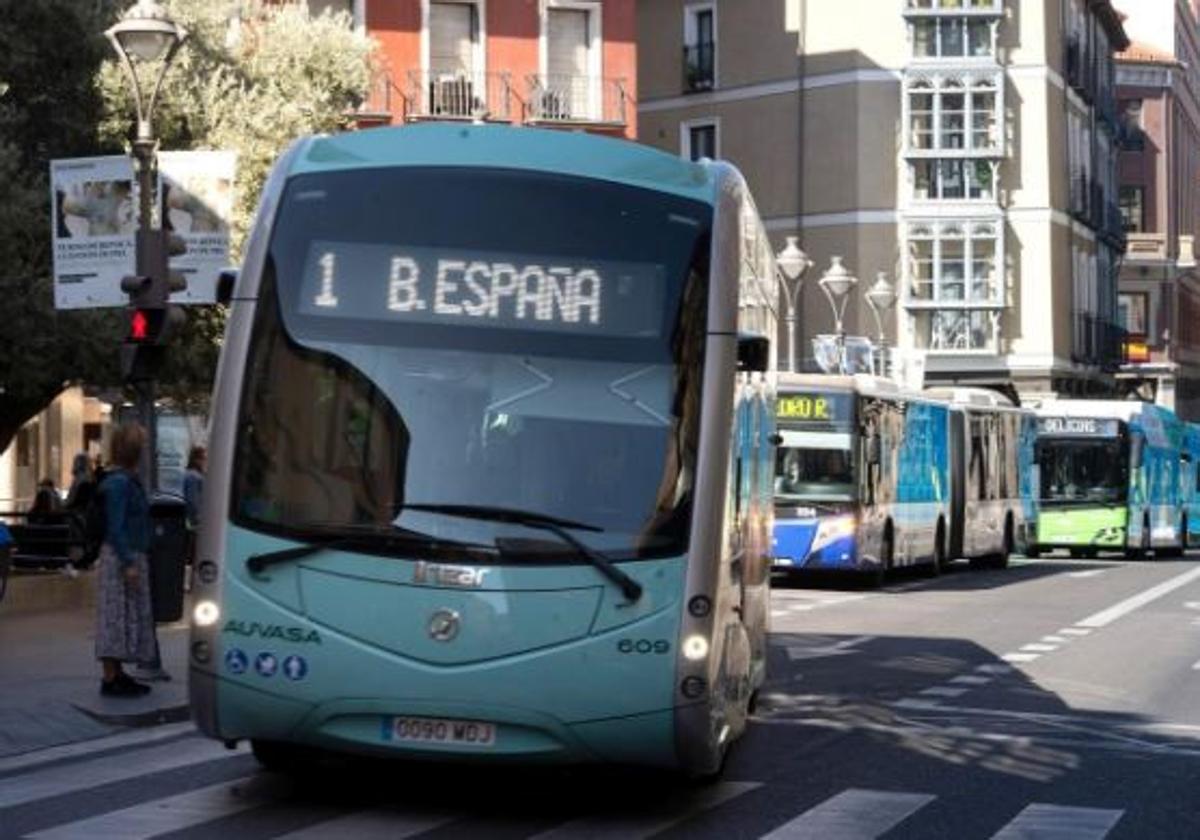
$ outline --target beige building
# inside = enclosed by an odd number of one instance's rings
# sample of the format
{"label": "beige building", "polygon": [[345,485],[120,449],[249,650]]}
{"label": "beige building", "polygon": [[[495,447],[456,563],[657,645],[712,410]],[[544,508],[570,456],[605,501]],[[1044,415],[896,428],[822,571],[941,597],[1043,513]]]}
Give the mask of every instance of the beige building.
{"label": "beige building", "polygon": [[[814,334],[832,332],[832,314],[816,282],[837,254],[860,279],[861,293],[881,270],[893,280],[901,297],[886,326],[898,366],[937,382],[1013,383],[1026,395],[1111,393],[1122,346],[1116,324],[1117,265],[1123,244],[1115,176],[1118,123],[1113,88],[1113,52],[1128,45],[1118,14],[1105,0],[646,0],[639,4],[639,140],[685,155],[713,154],[732,161],[744,171],[777,247],[791,234],[815,264],[804,277],[800,303],[802,348]],[[847,312],[848,333],[875,334],[861,294],[854,294]]]}

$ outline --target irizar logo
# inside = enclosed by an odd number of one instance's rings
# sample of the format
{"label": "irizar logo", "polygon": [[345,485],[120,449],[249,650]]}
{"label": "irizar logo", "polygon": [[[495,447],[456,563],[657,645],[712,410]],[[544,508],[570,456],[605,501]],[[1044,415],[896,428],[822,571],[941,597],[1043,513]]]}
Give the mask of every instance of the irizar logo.
{"label": "irizar logo", "polygon": [[419,560],[414,567],[413,582],[421,584],[429,583],[447,586],[466,587],[481,587],[484,582],[484,577],[491,570],[487,569],[429,563]]}
{"label": "irizar logo", "polygon": [[298,627],[283,626],[274,624],[261,624],[257,622],[247,622],[234,619],[230,619],[224,626],[222,632],[249,637],[256,637],[264,639],[275,639],[297,643],[314,644],[322,644],[321,639],[317,630],[308,630]]}

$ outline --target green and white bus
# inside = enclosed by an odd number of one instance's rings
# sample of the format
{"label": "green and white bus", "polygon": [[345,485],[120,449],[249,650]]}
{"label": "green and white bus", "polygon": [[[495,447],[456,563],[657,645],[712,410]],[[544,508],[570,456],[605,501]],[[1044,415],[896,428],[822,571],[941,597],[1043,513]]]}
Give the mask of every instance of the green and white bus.
{"label": "green and white bus", "polygon": [[1040,503],[1036,543],[1030,547],[1029,555],[1064,547],[1074,556],[1095,556],[1098,551],[1122,551],[1133,557],[1146,557],[1152,550],[1159,556],[1179,555],[1185,545],[1187,518],[1181,486],[1184,426],[1171,411],[1140,401],[1049,401],[1038,408],[1038,465],[1040,473]]}

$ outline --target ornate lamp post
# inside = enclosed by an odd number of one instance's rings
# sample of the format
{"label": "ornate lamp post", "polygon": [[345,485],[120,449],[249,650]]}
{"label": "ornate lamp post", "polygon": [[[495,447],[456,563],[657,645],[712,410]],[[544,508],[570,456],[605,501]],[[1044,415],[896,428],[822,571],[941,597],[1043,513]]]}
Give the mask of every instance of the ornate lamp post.
{"label": "ornate lamp post", "polygon": [[883,316],[891,310],[897,299],[896,289],[888,281],[886,272],[877,272],[876,282],[863,294],[870,308],[875,319],[878,333],[878,344],[880,352],[879,375],[887,377],[888,373],[887,341],[883,323]]}
{"label": "ornate lamp post", "polygon": [[828,301],[833,312],[838,345],[838,356],[839,372],[845,373],[845,335],[843,319],[844,313],[851,291],[858,284],[858,279],[843,266],[841,256],[832,256],[830,267],[818,282]]}
{"label": "ornate lamp post", "polygon": [[[136,275],[134,285],[122,287],[132,295],[161,297],[160,306],[166,306],[166,248],[161,232],[154,229],[153,205],[155,196],[156,156],[158,141],[153,132],[152,119],[159,92],[168,67],[187,35],[186,30],[172,21],[163,7],[153,0],[140,0],[104,33],[119,56],[132,84],[137,112],[137,131],[132,146],[139,191],[139,208],[136,255]],[[157,458],[153,379],[147,378],[138,390],[138,409],[148,434],[148,444],[144,450],[141,474],[147,490],[155,488]],[[138,278],[150,278],[138,286]],[[151,70],[156,70],[157,75],[150,79]]]}
{"label": "ornate lamp post", "polygon": [[785,246],[776,256],[776,263],[779,273],[779,280],[784,288],[784,294],[787,305],[786,318],[786,329],[788,336],[789,363],[788,370],[795,372],[798,366],[797,361],[796,313],[799,293],[802,287],[802,276],[813,263],[797,245],[797,236],[787,236]]}

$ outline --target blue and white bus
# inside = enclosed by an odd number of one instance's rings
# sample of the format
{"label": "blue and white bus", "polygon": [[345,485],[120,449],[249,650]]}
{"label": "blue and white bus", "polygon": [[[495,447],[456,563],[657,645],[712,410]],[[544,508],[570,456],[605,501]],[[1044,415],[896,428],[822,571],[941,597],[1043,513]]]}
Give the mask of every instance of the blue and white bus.
{"label": "blue and white bus", "polygon": [[1193,423],[1185,423],[1183,430],[1183,441],[1181,457],[1180,491],[1184,506],[1184,522],[1182,530],[1183,549],[1200,546],[1200,425]]}
{"label": "blue and white bus", "polygon": [[936,573],[944,567],[951,520],[951,407],[945,402],[921,393],[904,391],[890,381],[862,375],[842,376],[780,373],[777,418],[781,440],[776,457],[774,566],[779,571],[844,571],[866,574],[879,583],[890,568],[921,564]]}
{"label": "blue and white bus", "polygon": [[493,126],[427,124],[300,140],[278,161],[268,181],[238,279],[216,386],[190,651],[190,696],[201,731],[229,743],[247,739],[265,766],[288,766],[307,747],[401,758],[640,763],[702,776],[717,773],[765,676],[774,446],[776,284],[770,247],[741,175],[726,163],[693,163],[635,144],[582,134]]}
{"label": "blue and white bus", "polygon": [[1148,403],[1127,401],[1064,400],[1045,402],[1038,407],[1039,426],[1038,451],[1040,490],[1037,540],[1030,554],[1065,548],[1074,556],[1095,556],[1098,551],[1122,551],[1132,557],[1146,557],[1152,550],[1161,557],[1182,553],[1189,524],[1181,465],[1186,457],[1184,424],[1169,410]]}

